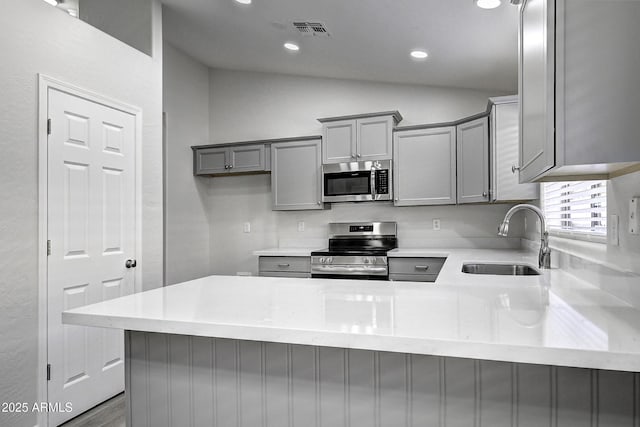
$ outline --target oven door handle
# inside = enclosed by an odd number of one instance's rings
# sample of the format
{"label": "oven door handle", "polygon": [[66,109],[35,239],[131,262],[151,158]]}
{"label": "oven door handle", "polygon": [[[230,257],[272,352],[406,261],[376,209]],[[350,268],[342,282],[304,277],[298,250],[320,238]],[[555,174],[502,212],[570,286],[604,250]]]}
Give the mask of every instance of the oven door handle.
{"label": "oven door handle", "polygon": [[312,272],[340,273],[363,273],[367,274],[374,273],[379,273],[386,274],[388,270],[386,266],[385,267],[381,266],[376,267],[374,266],[359,266],[355,267],[340,265],[323,265],[319,266],[312,266]]}
{"label": "oven door handle", "polygon": [[372,166],[371,169],[370,176],[370,180],[371,192],[372,200],[376,200],[377,193],[375,177],[376,172],[376,168]]}

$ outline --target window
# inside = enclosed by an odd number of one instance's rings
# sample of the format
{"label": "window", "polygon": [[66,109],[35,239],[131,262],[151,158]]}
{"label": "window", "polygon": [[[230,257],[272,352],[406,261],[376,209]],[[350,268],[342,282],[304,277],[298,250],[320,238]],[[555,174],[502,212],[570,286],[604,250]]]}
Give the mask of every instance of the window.
{"label": "window", "polygon": [[604,241],[606,237],[607,229],[606,207],[607,201],[606,195],[607,181],[603,180],[596,181],[576,181],[545,183],[542,186],[542,203],[550,234],[554,234],[566,237],[571,237],[589,240]]}

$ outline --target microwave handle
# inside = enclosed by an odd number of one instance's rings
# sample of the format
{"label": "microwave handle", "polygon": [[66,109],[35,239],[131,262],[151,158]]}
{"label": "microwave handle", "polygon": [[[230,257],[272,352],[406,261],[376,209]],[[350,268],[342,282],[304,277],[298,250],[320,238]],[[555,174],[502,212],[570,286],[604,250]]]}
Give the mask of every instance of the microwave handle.
{"label": "microwave handle", "polygon": [[376,182],[375,178],[376,170],[374,167],[371,168],[370,181],[372,199],[375,200],[376,198],[377,193],[376,192]]}

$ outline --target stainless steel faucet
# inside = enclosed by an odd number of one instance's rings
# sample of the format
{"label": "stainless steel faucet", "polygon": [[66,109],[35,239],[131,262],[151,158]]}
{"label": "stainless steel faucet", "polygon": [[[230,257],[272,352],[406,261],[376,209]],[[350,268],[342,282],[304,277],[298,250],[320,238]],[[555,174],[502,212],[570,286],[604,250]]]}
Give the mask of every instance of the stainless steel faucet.
{"label": "stainless steel faucet", "polygon": [[498,235],[504,237],[508,236],[509,222],[513,214],[521,210],[530,210],[537,214],[539,218],[541,226],[541,245],[539,253],[539,268],[548,269],[550,268],[551,251],[549,247],[548,236],[544,214],[538,207],[528,204],[519,204],[514,206],[507,212],[503,221],[499,228]]}

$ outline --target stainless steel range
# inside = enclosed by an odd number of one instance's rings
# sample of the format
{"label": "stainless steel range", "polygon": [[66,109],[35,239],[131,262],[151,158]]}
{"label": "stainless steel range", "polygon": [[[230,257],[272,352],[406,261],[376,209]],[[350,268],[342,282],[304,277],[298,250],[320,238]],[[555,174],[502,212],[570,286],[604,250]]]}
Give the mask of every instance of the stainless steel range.
{"label": "stainless steel range", "polygon": [[311,275],[315,278],[338,278],[388,280],[389,273],[387,258],[387,252],[392,249],[397,248],[397,224],[393,222],[359,222],[355,223],[329,223],[329,249],[311,252]]}

